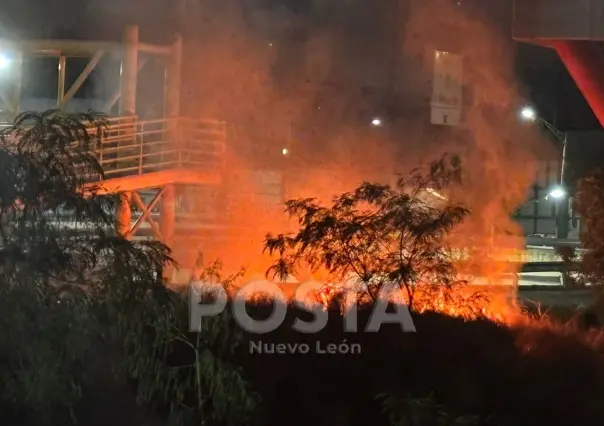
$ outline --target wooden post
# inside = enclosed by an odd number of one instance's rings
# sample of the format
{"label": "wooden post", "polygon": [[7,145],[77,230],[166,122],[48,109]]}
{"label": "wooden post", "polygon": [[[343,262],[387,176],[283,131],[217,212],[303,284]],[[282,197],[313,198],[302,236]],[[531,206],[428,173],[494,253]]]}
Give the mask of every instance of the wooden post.
{"label": "wooden post", "polygon": [[65,94],[66,65],[66,58],[63,54],[59,57],[58,68],[58,76],[57,99],[57,104],[58,108],[62,108],[63,101]]}
{"label": "wooden post", "polygon": [[119,236],[127,236],[129,233],[131,225],[131,192],[123,192],[119,194],[119,201],[117,206],[116,219],[116,230]]}
{"label": "wooden post", "polygon": [[[172,47],[172,51],[168,65],[166,75],[166,85],[165,116],[170,120],[164,134],[164,147],[170,149],[175,145],[179,145],[178,119],[180,112],[180,93],[183,49],[181,36],[178,35]],[[174,185],[167,185],[164,190],[160,204],[160,231],[166,245],[172,248],[174,240],[176,216],[176,189]],[[173,272],[172,268],[167,268],[164,272],[164,277],[168,282],[172,282]]]}
{"label": "wooden post", "polygon": [[[128,26],[124,34],[124,46],[121,70],[121,78],[120,85],[121,89],[120,108],[120,116],[136,116],[136,96],[138,65],[138,26]],[[117,221],[116,228],[118,233],[123,236],[129,231],[131,219],[130,194],[122,193],[117,208],[116,217]],[[118,142],[118,150],[117,154],[118,158],[128,154],[125,152],[121,152],[120,147]],[[126,137],[123,145],[130,144]]]}
{"label": "wooden post", "polygon": [[121,68],[121,88],[120,111],[120,115],[136,115],[136,96],[137,84],[138,62],[138,48],[139,38],[137,26],[128,26],[124,34],[124,49]]}

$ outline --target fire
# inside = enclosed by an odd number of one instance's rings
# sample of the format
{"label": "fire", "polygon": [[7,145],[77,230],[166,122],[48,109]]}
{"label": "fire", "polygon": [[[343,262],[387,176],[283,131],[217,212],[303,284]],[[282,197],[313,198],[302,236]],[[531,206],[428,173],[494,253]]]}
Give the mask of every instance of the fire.
{"label": "fire", "polygon": [[[464,79],[464,86],[482,95],[463,108],[467,121],[463,132],[423,124],[424,120],[385,118],[375,127],[367,118],[356,124],[339,112],[354,104],[361,109],[377,107],[359,102],[356,91],[339,87],[332,89],[317,83],[339,77],[328,69],[357,69],[351,57],[344,67],[332,67],[332,48],[342,51],[338,37],[324,39],[317,35],[307,45],[302,59],[306,64],[295,69],[312,72],[314,76],[292,73],[289,85],[275,83],[272,72],[275,56],[286,52],[256,44],[248,37],[232,37],[240,30],[235,22],[231,28],[221,24],[211,39],[199,46],[198,55],[191,49],[190,84],[199,95],[191,97],[191,107],[202,116],[216,116],[229,122],[228,177],[222,188],[232,202],[230,212],[218,215],[224,226],[220,231],[198,237],[188,233],[176,247],[190,253],[202,252],[206,260],[221,259],[228,274],[245,267],[244,281],[263,275],[273,260],[261,251],[267,232],[275,234],[294,229],[297,224],[289,221],[283,211],[283,199],[311,197],[328,204],[334,195],[354,189],[363,181],[393,183],[399,173],[429,162],[447,152],[461,154],[465,175],[465,186],[446,192],[432,191],[434,199],[451,198],[461,202],[472,210],[472,216],[448,242],[455,247],[489,247],[488,253],[478,252],[471,254],[472,265],[460,265],[460,272],[472,282],[482,281],[515,291],[499,282],[502,275],[515,272],[506,260],[492,255],[493,248],[520,249],[524,243],[522,232],[509,217],[524,199],[533,177],[532,162],[539,139],[528,127],[509,121],[499,108],[519,103],[507,72],[512,70],[510,59],[500,54],[501,39],[480,20],[469,22],[459,9],[440,1],[437,9],[431,1],[414,11],[408,23],[400,28],[405,43],[402,54],[424,57],[426,51],[439,51],[444,29],[434,18],[434,10],[444,8],[453,21],[464,24],[443,36],[445,40],[453,35],[471,61]],[[433,310],[464,317],[486,316],[498,320],[509,318],[516,309],[500,292],[469,286],[476,292],[486,293],[484,298],[471,298],[460,289],[415,302],[419,311]],[[406,73],[401,88],[416,90],[432,71],[433,64],[421,63],[416,73]],[[295,271],[299,279],[330,279],[323,271]],[[459,290],[467,300],[465,305],[452,302]],[[208,200],[195,199],[200,208],[209,205]],[[283,284],[284,291],[292,294],[292,284]],[[241,179],[231,179],[242,170]]]}
{"label": "fire", "polygon": [[416,311],[421,313],[431,311],[445,314],[450,316],[459,317],[470,320],[480,318],[485,318],[496,322],[505,323],[511,323],[520,312],[515,300],[515,288],[486,289],[482,288],[473,288],[473,286],[469,286],[450,290],[438,289],[417,300]]}
{"label": "fire", "polygon": [[[527,319],[516,302],[516,286],[479,286],[460,283],[447,288],[436,285],[419,285],[414,292],[411,307],[412,311],[420,313],[434,312],[470,320],[482,318],[508,325],[518,324]],[[310,279],[302,283],[291,276],[286,282],[270,282],[260,275],[256,275],[252,280],[243,281],[231,288],[233,297],[242,297],[249,301],[260,300],[266,297],[273,298],[275,285],[281,290],[277,292],[277,300],[282,302],[295,299],[310,307],[318,303],[326,307],[339,306],[343,313],[351,303],[360,304],[373,303],[375,297],[383,297],[370,293],[367,286],[358,285],[358,281],[324,280]],[[390,302],[409,305],[408,293],[403,289],[390,292]],[[302,295],[296,293],[300,286],[311,281],[316,288]]]}
{"label": "fire", "polygon": [[[516,322],[521,315],[521,311],[515,301],[516,288],[512,287],[493,287],[489,288],[467,285],[460,285],[447,288],[436,286],[419,287],[413,296],[412,310],[419,313],[436,312],[455,317],[460,317],[468,320],[483,318],[502,323],[510,324]],[[317,293],[317,300],[324,305],[332,304],[335,299],[346,300],[346,290],[333,284],[328,283]],[[409,299],[405,291],[401,290],[391,294],[391,302],[409,304]],[[356,299],[356,303],[371,302],[373,298],[360,296]]]}
{"label": "fire", "polygon": [[[507,242],[499,235],[491,236],[489,227],[484,233],[475,224],[474,218],[470,218],[469,224],[462,224],[462,229],[452,235],[450,243],[456,247],[487,247],[483,250],[469,249],[458,249],[458,269],[461,277],[471,284],[447,289],[432,287],[418,292],[413,303],[413,309],[418,312],[433,311],[467,319],[482,317],[511,324],[520,313],[515,301],[516,290],[513,280],[501,279],[516,273],[515,266],[509,263],[503,254],[508,248],[521,248],[523,239],[511,236]],[[220,258],[226,275],[239,271],[242,266],[246,269],[237,287],[254,280],[266,280],[265,273],[274,260],[267,254],[262,252],[266,232],[279,233],[297,229],[297,223],[289,220],[283,210],[282,200],[284,194],[275,191],[271,194],[266,188],[266,183],[253,179],[254,173],[248,173],[248,178],[232,179],[225,188],[231,195],[227,225],[210,239],[206,235],[197,240],[189,235],[184,246],[191,257],[193,253],[202,252],[206,262]],[[387,177],[352,171],[309,169],[304,173],[284,180],[287,198],[298,198],[313,197],[324,203],[329,203],[334,195],[351,190],[361,183],[364,175],[369,180],[384,181]],[[296,270],[295,275],[301,281],[311,279],[326,282],[337,281],[325,271]],[[341,291],[335,291],[333,286],[325,286],[324,290],[313,296],[315,301],[326,304]],[[279,283],[286,296],[292,299],[297,283]],[[400,301],[407,302],[402,292]],[[498,244],[506,249],[494,249]],[[203,205],[203,200],[198,200],[199,205]]]}

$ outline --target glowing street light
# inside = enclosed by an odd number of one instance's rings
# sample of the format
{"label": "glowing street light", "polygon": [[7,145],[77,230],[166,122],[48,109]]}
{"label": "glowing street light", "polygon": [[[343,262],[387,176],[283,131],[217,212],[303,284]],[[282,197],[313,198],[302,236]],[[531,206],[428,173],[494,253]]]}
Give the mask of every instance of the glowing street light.
{"label": "glowing street light", "polygon": [[558,200],[565,198],[567,196],[567,192],[563,186],[559,185],[550,189],[547,195],[536,198],[529,199],[526,203],[537,203],[542,201],[551,199]]}
{"label": "glowing street light", "polygon": [[381,126],[382,122],[380,118],[374,118],[371,122],[372,126],[377,127]]}
{"label": "glowing street light", "polygon": [[521,109],[520,114],[523,119],[529,121],[535,121],[538,117],[538,116],[534,108],[528,106]]}
{"label": "glowing street light", "polygon": [[283,148],[282,151],[282,155],[288,155],[289,151],[287,148]]}
{"label": "glowing street light", "polygon": [[536,110],[532,107],[528,106],[524,106],[520,111],[520,117],[524,120],[533,122],[538,121],[542,123],[558,140],[562,145],[565,145],[565,135],[562,131],[557,128],[552,124],[538,115]]}
{"label": "glowing street light", "polygon": [[567,194],[564,188],[559,186],[554,188],[550,191],[548,195],[554,199],[558,200],[564,198]]}
{"label": "glowing street light", "polygon": [[0,69],[4,69],[8,67],[10,63],[10,58],[5,54],[1,54],[0,52]]}

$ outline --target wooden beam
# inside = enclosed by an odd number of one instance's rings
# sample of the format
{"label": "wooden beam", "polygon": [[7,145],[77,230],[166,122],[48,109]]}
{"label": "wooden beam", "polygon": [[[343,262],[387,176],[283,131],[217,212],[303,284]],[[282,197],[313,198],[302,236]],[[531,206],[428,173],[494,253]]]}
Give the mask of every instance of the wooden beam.
{"label": "wooden beam", "polygon": [[[0,40],[0,50],[5,51],[19,51],[26,55],[43,56],[54,56],[59,57],[63,55],[69,57],[89,57],[96,52],[101,50],[109,52],[114,51],[120,52],[124,49],[122,43],[95,41],[65,40],[30,40],[22,41]],[[147,53],[164,56],[171,55],[171,46],[167,46],[144,43],[139,43],[137,47],[138,51],[142,53]]]}
{"label": "wooden beam", "polygon": [[149,222],[154,222],[150,215],[152,210],[159,201],[164,192],[164,188],[161,188],[156,194],[148,206],[147,205],[142,213],[131,227],[129,231],[126,236],[127,239],[134,235],[142,223],[146,220]]}
{"label": "wooden beam", "polygon": [[170,46],[166,46],[156,45],[145,43],[138,43],[138,51],[142,53],[149,53],[157,55],[166,56],[170,55],[172,50]]}
{"label": "wooden beam", "polygon": [[[153,232],[155,238],[161,241],[163,241],[162,235],[158,225],[148,214],[146,220],[149,224]],[[140,196],[137,192],[132,192],[132,200],[136,207],[140,209],[144,213],[147,208],[144,204]]]}
{"label": "wooden beam", "polygon": [[[104,105],[102,109],[102,111],[108,113],[115,104],[120,98],[121,94],[121,87],[117,89],[116,89],[110,98]],[[140,58],[138,65],[138,72],[140,72],[146,63],[147,62],[147,58]]]}
{"label": "wooden beam", "polygon": [[100,51],[120,51],[122,47],[121,43],[109,42],[88,41],[66,40],[32,40],[16,42],[5,40],[0,40],[0,50],[7,51],[16,51],[21,52],[25,55],[42,56],[54,56],[58,57],[62,56],[73,57],[89,57]]}
{"label": "wooden beam", "polygon": [[89,62],[65,95],[57,107],[62,110],[65,106],[73,97],[94,69],[98,64],[104,55],[104,51],[101,50],[96,52]]}
{"label": "wooden beam", "polygon": [[142,175],[129,176],[116,178],[107,177],[105,181],[88,184],[83,186],[82,191],[87,192],[94,193],[99,195],[117,193],[127,191],[134,191],[149,188],[155,188],[173,184],[191,185],[220,184],[221,180],[221,175],[219,171],[204,171],[182,170],[170,170],[146,173]]}
{"label": "wooden beam", "polygon": [[60,108],[64,98],[65,94],[65,90],[66,68],[66,56],[60,56],[58,66],[58,78],[57,101],[57,106]]}

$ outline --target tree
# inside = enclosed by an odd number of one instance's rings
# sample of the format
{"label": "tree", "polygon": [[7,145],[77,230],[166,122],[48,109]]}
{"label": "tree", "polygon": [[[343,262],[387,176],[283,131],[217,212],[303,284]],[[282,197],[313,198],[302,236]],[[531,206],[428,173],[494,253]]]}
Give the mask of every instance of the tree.
{"label": "tree", "polygon": [[564,259],[568,268],[572,272],[578,272],[578,278],[574,280],[576,284],[582,285],[588,283],[601,286],[604,282],[604,169],[598,169],[589,173],[578,182],[574,202],[574,208],[580,217],[582,226],[580,239],[585,252],[580,258],[576,251],[568,248],[558,249]]}
{"label": "tree", "polygon": [[[112,363],[137,383],[136,393],[141,402],[170,407],[169,414],[177,419],[218,419],[224,424],[233,424],[249,414],[253,407],[253,400],[238,371],[221,358],[225,354],[218,343],[232,347],[236,341],[221,333],[223,317],[205,323],[203,333],[188,333],[187,296],[167,290],[162,278],[162,268],[171,261],[168,248],[160,242],[133,242],[116,235],[114,227],[114,197],[98,195],[94,187],[84,190],[85,184],[103,179],[103,172],[94,153],[101,142],[106,125],[104,118],[93,114],[66,115],[56,110],[42,113],[25,113],[0,134],[0,302],[3,326],[0,330],[0,411],[5,422],[14,419],[20,424],[64,424],[76,419],[76,408],[86,394],[94,391],[94,383],[87,382],[90,350],[103,351],[99,356],[112,356]],[[170,355],[187,339],[193,344],[195,358],[186,366],[170,364]],[[117,348],[115,359],[106,348]],[[238,407],[226,409],[228,401]],[[190,395],[203,395],[203,408],[199,398]]]}
{"label": "tree", "polygon": [[[96,250],[99,246],[112,247],[104,231],[111,220],[109,216],[111,200],[105,197],[87,197],[80,189],[84,176],[102,176],[102,172],[91,151],[99,140],[105,122],[99,117],[88,115],[70,117],[51,111],[43,114],[24,113],[17,118],[14,124],[0,133],[0,269],[0,304],[4,326],[0,331],[0,354],[2,358],[0,396],[11,410],[5,416],[25,416],[26,421],[51,422],[73,414],[73,407],[81,396],[84,360],[90,339],[86,338],[95,321],[89,316],[90,298],[81,290],[77,279],[87,270],[93,270],[99,261]],[[89,227],[90,234],[73,233],[80,226]]]}
{"label": "tree", "polygon": [[[229,361],[240,340],[241,330],[233,320],[228,309],[218,316],[202,319],[200,331],[189,330],[189,301],[187,291],[177,292],[169,290],[161,280],[161,274],[147,277],[140,276],[126,286],[119,284],[121,275],[128,265],[110,268],[108,280],[98,288],[97,301],[110,309],[108,315],[114,339],[122,344],[125,356],[124,362],[119,365],[122,378],[135,379],[137,386],[137,401],[166,414],[171,425],[183,425],[214,424],[233,426],[248,424],[258,402],[257,397],[243,377],[241,371]],[[200,279],[211,279],[215,282],[228,283],[238,276],[223,276],[218,262],[203,267]],[[144,265],[153,266],[148,257],[141,253],[142,257],[137,263],[139,272],[145,271]]]}
{"label": "tree", "polygon": [[407,301],[413,309],[415,300],[420,293],[431,292],[434,288],[449,289],[460,283],[446,237],[469,213],[468,209],[450,200],[440,204],[438,199],[430,194],[438,193],[454,182],[461,182],[461,167],[457,158],[445,156],[438,161],[431,163],[427,169],[417,169],[399,179],[395,186],[372,183],[364,183],[354,191],[337,196],[330,207],[321,206],[313,199],[290,200],[286,204],[286,210],[289,215],[297,218],[300,227],[297,233],[266,236],[265,249],[280,256],[266,274],[283,277],[293,273],[304,263],[314,270],[323,268],[339,279],[345,279],[352,274],[365,284],[374,299],[385,283],[394,283],[405,291]]}

